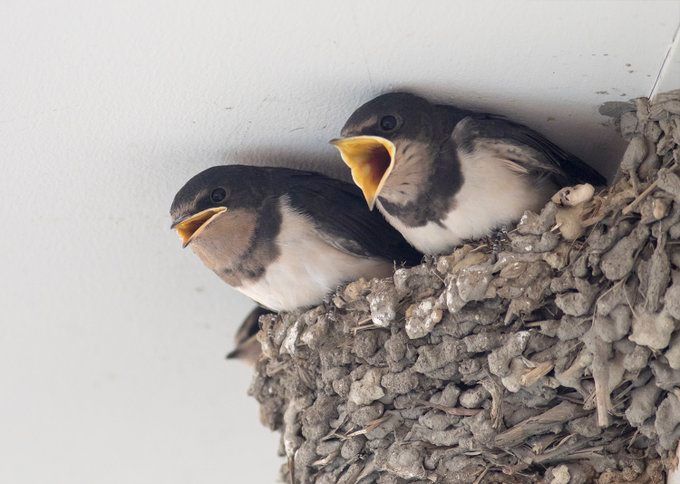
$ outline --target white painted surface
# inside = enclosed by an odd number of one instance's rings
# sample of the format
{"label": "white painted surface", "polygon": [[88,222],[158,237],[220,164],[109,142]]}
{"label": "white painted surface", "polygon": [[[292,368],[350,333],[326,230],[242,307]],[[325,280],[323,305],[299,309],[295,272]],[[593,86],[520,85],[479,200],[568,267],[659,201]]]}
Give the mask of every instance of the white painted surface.
{"label": "white painted surface", "polygon": [[388,88],[411,88],[468,106],[491,109],[524,120],[599,167],[617,156],[621,143],[596,112],[599,103],[649,94],[678,24],[679,2],[454,2],[450,1],[236,2],[29,1],[5,0],[0,5],[0,212],[4,230],[0,242],[0,389],[0,483],[176,483],[273,482],[278,464],[275,438],[258,425],[256,405],[244,394],[251,376],[243,367],[222,361],[236,323],[250,306],[205,269],[168,230],[167,210],[174,192],[192,173],[226,159],[252,160],[271,152],[323,155],[341,165],[327,143],[357,104]]}
{"label": "white painted surface", "polygon": [[680,88],[680,24],[676,29],[672,43],[669,45],[657,78],[653,86],[651,98],[657,94]]}

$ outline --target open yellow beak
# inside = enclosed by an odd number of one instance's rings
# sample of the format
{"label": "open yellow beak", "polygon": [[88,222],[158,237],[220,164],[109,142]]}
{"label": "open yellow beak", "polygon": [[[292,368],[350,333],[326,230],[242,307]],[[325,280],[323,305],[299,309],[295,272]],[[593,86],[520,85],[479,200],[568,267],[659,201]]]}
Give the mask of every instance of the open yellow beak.
{"label": "open yellow beak", "polygon": [[376,136],[356,136],[347,138],[335,139],[329,142],[339,150],[344,162],[349,166],[354,182],[362,191],[369,207],[372,210],[385,182],[393,168],[396,148],[392,142],[384,138]]}
{"label": "open yellow beak", "polygon": [[218,207],[214,208],[210,208],[176,222],[171,227],[176,230],[182,242],[182,247],[184,248],[188,246],[190,242],[202,232],[214,219],[227,210],[225,207]]}

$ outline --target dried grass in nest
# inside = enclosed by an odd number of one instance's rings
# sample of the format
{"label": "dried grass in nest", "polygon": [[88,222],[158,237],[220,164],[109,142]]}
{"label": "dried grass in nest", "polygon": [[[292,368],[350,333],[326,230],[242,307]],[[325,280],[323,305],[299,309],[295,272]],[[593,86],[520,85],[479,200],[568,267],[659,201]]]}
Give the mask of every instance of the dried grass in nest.
{"label": "dried grass in nest", "polygon": [[680,155],[680,90],[660,96],[653,102],[640,98],[620,120],[621,133],[631,141],[613,186],[594,195],[588,186],[573,187],[557,194],[539,214],[527,213],[514,230],[485,242],[459,247],[449,256],[428,259],[418,267],[396,270],[393,279],[350,282],[325,304],[301,313],[262,317],[259,337],[263,350],[250,392],[260,401],[263,423],[281,432],[282,477],[289,482],[350,483],[444,482],[448,483],[529,482],[573,483],[663,482],[680,436],[680,289],[680,179],[676,168]]}

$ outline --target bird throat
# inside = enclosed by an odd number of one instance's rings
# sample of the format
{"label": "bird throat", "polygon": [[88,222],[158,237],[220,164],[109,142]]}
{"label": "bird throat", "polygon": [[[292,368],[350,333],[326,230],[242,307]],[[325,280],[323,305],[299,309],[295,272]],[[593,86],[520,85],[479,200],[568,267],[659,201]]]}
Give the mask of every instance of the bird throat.
{"label": "bird throat", "polygon": [[455,202],[454,194],[459,190],[463,179],[455,147],[449,141],[433,152],[429,144],[417,141],[409,141],[398,145],[395,167],[380,195],[380,205],[385,212],[399,219],[402,224],[409,227],[417,227],[432,223],[440,226]]}
{"label": "bird throat", "polygon": [[391,172],[388,179],[384,182],[380,195],[380,199],[395,204],[404,205],[414,201],[429,191],[435,169],[433,156],[428,145],[418,141],[404,140],[397,145],[396,149],[394,167]]}
{"label": "bird throat", "polygon": [[[241,262],[251,249],[258,216],[254,211],[236,209],[228,212],[210,224],[199,236],[195,238],[189,246],[207,267],[222,276],[225,271],[229,272]],[[233,280],[228,283],[233,284]]]}

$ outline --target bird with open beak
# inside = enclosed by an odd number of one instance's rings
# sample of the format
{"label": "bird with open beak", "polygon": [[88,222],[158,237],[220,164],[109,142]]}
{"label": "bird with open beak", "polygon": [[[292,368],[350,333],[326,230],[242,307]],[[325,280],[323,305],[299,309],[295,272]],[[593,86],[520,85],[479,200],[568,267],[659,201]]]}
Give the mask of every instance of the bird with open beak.
{"label": "bird with open beak", "polygon": [[343,283],[360,278],[385,277],[393,272],[395,264],[413,265],[419,263],[422,255],[412,247],[378,214],[366,209],[360,192],[354,185],[311,172],[282,168],[229,165],[209,168],[190,179],[177,193],[171,207],[172,227],[177,231],[184,247],[190,247],[207,266],[226,282],[261,305],[275,311],[291,310],[320,303],[326,295]]}
{"label": "bird with open beak", "polygon": [[409,93],[389,93],[380,96],[359,107],[348,119],[341,132],[342,138],[330,141],[337,147],[371,210],[376,204],[388,221],[412,244],[423,253],[434,254],[446,252],[465,239],[472,239],[487,235],[494,229],[518,220],[525,210],[539,210],[559,188],[579,183],[604,184],[606,179],[575,156],[564,151],[540,134],[525,126],[497,115],[468,111],[451,106],[434,104],[423,98]]}

